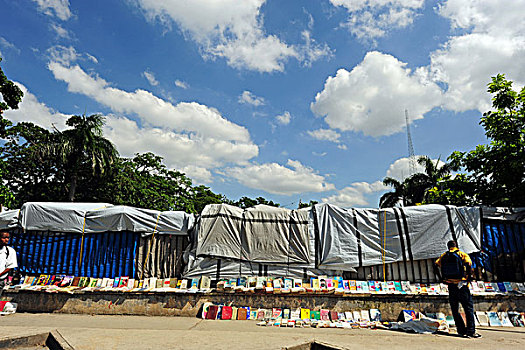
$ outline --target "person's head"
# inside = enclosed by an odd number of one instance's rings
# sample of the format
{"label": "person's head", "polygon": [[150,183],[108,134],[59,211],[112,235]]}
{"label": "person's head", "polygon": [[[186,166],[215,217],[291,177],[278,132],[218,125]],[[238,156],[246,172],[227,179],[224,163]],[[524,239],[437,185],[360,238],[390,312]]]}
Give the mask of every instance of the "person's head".
{"label": "person's head", "polygon": [[8,232],[0,232],[0,247],[7,246],[8,242],[9,244],[10,234]]}
{"label": "person's head", "polygon": [[448,249],[457,248],[457,245],[455,241],[452,240],[448,242],[447,245]]}

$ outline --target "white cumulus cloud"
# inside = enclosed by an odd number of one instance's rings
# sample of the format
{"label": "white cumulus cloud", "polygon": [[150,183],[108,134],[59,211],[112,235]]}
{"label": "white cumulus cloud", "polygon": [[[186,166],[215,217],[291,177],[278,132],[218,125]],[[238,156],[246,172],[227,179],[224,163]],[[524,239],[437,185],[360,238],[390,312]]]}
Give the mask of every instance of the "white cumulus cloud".
{"label": "white cumulus cloud", "polygon": [[226,169],[225,173],[234,178],[243,185],[252,188],[263,190],[269,193],[283,195],[290,195],[308,192],[322,192],[334,189],[334,185],[327,182],[324,176],[318,174],[311,168],[304,166],[298,161],[288,160],[287,167],[276,163],[256,164],[252,164],[242,167],[234,167]]}
{"label": "white cumulus cloud", "polygon": [[459,112],[474,109],[484,112],[491,107],[490,95],[486,93],[486,87],[491,77],[499,73],[505,73],[507,78],[513,80],[517,86],[523,86],[525,82],[525,72],[523,68],[523,57],[525,57],[525,22],[522,17],[525,12],[525,0],[482,0],[450,0],[443,3],[439,8],[439,14],[450,20],[451,28],[465,33],[453,36],[439,49],[431,54],[431,61],[430,70],[434,75],[434,79],[445,84],[444,107],[451,110]]}
{"label": "white cumulus cloud", "polygon": [[329,142],[339,143],[340,141],[341,134],[334,130],[330,129],[319,129],[315,130],[307,131],[307,132],[310,136],[318,140],[331,141]]}
{"label": "white cumulus cloud", "polygon": [[349,16],[347,20],[342,26],[347,27],[349,31],[359,39],[365,41],[373,41],[388,34],[389,30],[407,27],[413,23],[414,19],[420,12],[424,5],[425,0],[330,0],[333,6],[344,7],[347,11]]}
{"label": "white cumulus cloud", "polygon": [[39,11],[49,16],[56,17],[64,21],[65,21],[72,17],[72,13],[69,7],[70,5],[69,0],[33,0],[37,5]]}
{"label": "white cumulus cloud", "polygon": [[441,104],[442,96],[440,88],[428,78],[427,70],[422,68],[414,71],[406,67],[406,64],[389,55],[375,51],[367,53],[362,62],[351,70],[339,69],[336,75],[327,79],[323,90],[316,95],[315,101],[311,103],[311,109],[317,116],[323,116],[330,128],[345,131],[361,132],[367,135],[376,137],[395,133],[401,131],[406,124],[404,110],[408,109],[412,120],[420,119],[427,112]]}
{"label": "white cumulus cloud", "polygon": [[292,117],[290,113],[287,111],[284,112],[284,113],[275,117],[277,122],[282,125],[288,125],[290,122]]}
{"label": "white cumulus cloud", "polygon": [[59,130],[63,130],[67,128],[65,121],[72,115],[68,115],[55,111],[47,106],[43,103],[39,102],[36,96],[30,92],[28,90],[23,84],[17,82],[16,85],[20,87],[24,94],[24,95],[18,109],[14,110],[10,109],[4,112],[4,116],[15,124],[22,122],[31,122],[43,128],[51,130],[55,127]]}
{"label": "white cumulus cloud", "polygon": [[[67,59],[49,61],[48,67],[56,79],[66,83],[69,91],[82,94],[111,109],[117,115],[109,118],[105,130],[106,136],[116,144],[123,155],[130,156],[137,152],[151,151],[164,157],[169,166],[180,168],[191,166],[209,169],[227,164],[241,164],[258,155],[258,147],[252,142],[247,129],[231,122],[222,116],[216,109],[194,102],[181,102],[175,105],[160,98],[147,91],[140,89],[130,92],[113,87],[110,83],[96,75],[87,73],[78,65]],[[129,117],[140,118],[140,125]],[[201,168],[200,173],[205,174]]]}
{"label": "white cumulus cloud", "polygon": [[370,205],[366,197],[367,194],[371,194],[377,192],[383,191],[387,189],[382,183],[381,181],[377,181],[373,183],[361,182],[356,182],[351,184],[351,185],[340,190],[334,195],[322,198],[322,202],[327,203],[333,204],[342,207],[357,207],[370,206]]}
{"label": "white cumulus cloud", "polygon": [[188,37],[199,45],[204,58],[224,57],[229,65],[238,69],[246,69],[264,72],[283,71],[285,62],[291,58],[297,59],[306,63],[316,60],[327,55],[327,45],[320,45],[311,40],[307,41],[304,45],[289,45],[275,35],[270,35],[265,32],[261,8],[266,0],[246,0],[242,1],[232,0],[195,0],[191,1],[181,0],[135,0],[149,20],[158,20],[168,26],[175,22]]}
{"label": "white cumulus cloud", "polygon": [[264,98],[256,96],[252,92],[245,90],[239,97],[238,99],[239,103],[249,104],[257,107],[265,104],[265,102]]}
{"label": "white cumulus cloud", "polygon": [[189,84],[183,81],[177,79],[176,81],[175,79],[175,85],[180,88],[184,89],[188,89],[189,88]]}
{"label": "white cumulus cloud", "polygon": [[149,71],[144,71],[142,74],[146,80],[147,80],[150,85],[154,86],[158,86],[159,84],[159,83],[156,79],[154,73],[153,73]]}

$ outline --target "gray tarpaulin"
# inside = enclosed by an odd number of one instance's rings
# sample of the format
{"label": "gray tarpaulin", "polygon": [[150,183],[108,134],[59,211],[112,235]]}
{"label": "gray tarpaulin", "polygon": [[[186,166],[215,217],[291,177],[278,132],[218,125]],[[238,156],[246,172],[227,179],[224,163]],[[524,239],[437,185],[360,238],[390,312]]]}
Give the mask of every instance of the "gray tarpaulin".
{"label": "gray tarpaulin", "polygon": [[446,248],[446,242],[453,239],[457,239],[460,249],[468,253],[479,251],[481,232],[480,209],[475,207],[459,207],[436,205],[428,205],[412,207],[380,209],[343,209],[327,204],[317,204],[315,208],[315,225],[319,239],[319,268],[345,269],[349,267],[369,266],[387,263],[434,258],[439,256]]}
{"label": "gray tarpaulin", "polygon": [[248,260],[256,262],[265,263],[277,262],[284,263],[309,263],[308,216],[308,212],[279,208],[263,205],[259,205],[248,209],[243,214],[243,223],[244,227],[243,234],[243,246],[247,252]]}
{"label": "gray tarpaulin", "polygon": [[130,207],[126,206],[115,206],[98,210],[90,211],[86,212],[85,233],[91,233],[113,231],[120,231],[139,232],[145,235],[154,233],[165,234],[179,234],[186,235],[189,230],[194,225],[194,215],[179,211],[161,211]]}
{"label": "gray tarpaulin", "polygon": [[292,210],[261,205],[245,210],[225,204],[215,204],[206,206],[202,213],[197,231],[196,256],[211,256],[263,263],[303,263],[307,264],[311,261],[310,256],[310,248],[308,230],[308,210]]}
{"label": "gray tarpaulin", "polygon": [[7,210],[0,213],[0,229],[2,230],[16,228],[18,225],[18,219],[20,210]]}
{"label": "gray tarpaulin", "polygon": [[504,220],[520,222],[525,222],[525,208],[521,207],[517,208],[499,207],[482,207],[482,214],[484,219],[499,220]]}
{"label": "gray tarpaulin", "polygon": [[22,205],[19,217],[19,224],[25,230],[52,231],[74,233],[83,233],[84,219],[87,211],[106,208],[113,205],[105,203],[67,203],[45,202],[30,202]]}
{"label": "gray tarpaulin", "polygon": [[179,211],[160,211],[136,208],[125,206],[115,206],[105,203],[64,203],[42,202],[30,202],[23,205],[20,211],[18,224],[25,230],[32,231],[50,231],[66,233],[96,233],[114,231],[138,232],[145,236],[154,233],[176,235],[186,235],[192,228],[194,224],[194,215]]}
{"label": "gray tarpaulin", "polygon": [[[241,227],[243,210],[237,207],[223,204],[212,204],[205,207],[202,211],[197,229],[196,254],[199,256],[203,255],[239,259],[241,255]],[[242,257],[246,260],[246,255]]]}

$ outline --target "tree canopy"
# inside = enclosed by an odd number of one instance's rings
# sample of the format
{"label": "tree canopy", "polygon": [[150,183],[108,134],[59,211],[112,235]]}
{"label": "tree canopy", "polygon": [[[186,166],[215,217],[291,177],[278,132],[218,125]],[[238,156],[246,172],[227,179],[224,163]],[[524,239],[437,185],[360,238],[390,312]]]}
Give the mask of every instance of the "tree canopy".
{"label": "tree canopy", "polygon": [[494,95],[492,99],[492,105],[494,110],[484,113],[480,123],[485,130],[485,134],[490,142],[486,144],[478,145],[475,149],[468,152],[454,152],[449,158],[466,171],[465,178],[471,186],[468,191],[472,201],[476,203],[494,206],[525,206],[525,86],[519,92],[512,90],[512,81],[507,80],[503,74],[497,74],[488,85],[488,92]]}

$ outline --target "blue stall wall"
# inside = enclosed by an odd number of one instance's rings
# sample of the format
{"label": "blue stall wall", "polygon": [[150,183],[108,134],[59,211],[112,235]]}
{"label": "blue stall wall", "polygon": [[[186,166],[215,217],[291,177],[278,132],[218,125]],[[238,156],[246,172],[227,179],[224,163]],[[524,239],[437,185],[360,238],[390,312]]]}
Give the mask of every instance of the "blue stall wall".
{"label": "blue stall wall", "polygon": [[139,234],[127,232],[109,232],[84,235],[81,262],[80,260],[82,240],[82,235],[76,234],[53,233],[45,232],[20,232],[13,232],[10,244],[17,252],[19,269],[22,273],[43,274],[60,274],[101,278],[105,277],[112,278],[123,276],[136,277],[135,259],[140,238]]}

